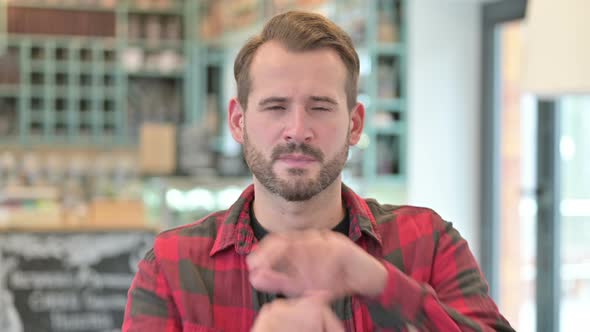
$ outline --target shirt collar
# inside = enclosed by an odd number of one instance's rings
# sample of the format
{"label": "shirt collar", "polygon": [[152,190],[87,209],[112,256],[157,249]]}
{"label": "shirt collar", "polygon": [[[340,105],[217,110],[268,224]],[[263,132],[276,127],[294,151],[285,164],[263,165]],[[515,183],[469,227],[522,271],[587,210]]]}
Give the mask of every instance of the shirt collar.
{"label": "shirt collar", "polygon": [[[223,214],[216,238],[210,253],[211,256],[233,245],[238,254],[245,255],[251,252],[256,241],[250,222],[250,209],[255,196],[254,186],[250,184],[242,193],[237,201]],[[380,249],[382,245],[381,237],[377,231],[375,218],[371,212],[366,202],[346,185],[342,184],[342,197],[350,219],[350,224],[349,237],[355,242],[360,239],[363,234],[373,241]]]}

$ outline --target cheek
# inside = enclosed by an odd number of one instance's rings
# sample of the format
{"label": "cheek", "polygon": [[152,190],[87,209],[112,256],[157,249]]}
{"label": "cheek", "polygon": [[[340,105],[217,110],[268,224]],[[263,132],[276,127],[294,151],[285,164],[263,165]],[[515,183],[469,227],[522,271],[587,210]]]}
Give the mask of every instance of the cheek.
{"label": "cheek", "polygon": [[256,141],[261,143],[270,144],[274,141],[281,137],[281,124],[277,121],[264,121],[260,120],[258,121],[254,120],[247,124],[248,135],[252,137],[256,137]]}
{"label": "cheek", "polygon": [[253,125],[249,125],[245,127],[248,138],[248,143],[260,152],[265,154],[270,151],[276,142],[275,134],[271,128],[259,125],[251,126]]}
{"label": "cheek", "polygon": [[348,122],[342,123],[340,122],[336,125],[334,125],[328,128],[326,128],[319,134],[334,142],[342,142],[346,140],[348,136],[349,130],[349,124]]}

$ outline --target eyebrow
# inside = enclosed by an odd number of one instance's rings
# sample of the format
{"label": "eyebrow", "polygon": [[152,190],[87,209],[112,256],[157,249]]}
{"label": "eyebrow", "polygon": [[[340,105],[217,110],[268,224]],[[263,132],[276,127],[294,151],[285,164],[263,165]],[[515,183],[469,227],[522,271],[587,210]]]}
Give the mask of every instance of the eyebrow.
{"label": "eyebrow", "polygon": [[[274,103],[287,103],[289,100],[289,98],[283,97],[278,97],[274,96],[272,97],[264,98],[259,102],[259,106],[263,106]],[[330,97],[326,96],[309,96],[312,101],[329,103],[334,105],[338,105],[338,102],[334,99]]]}
{"label": "eyebrow", "polygon": [[334,99],[330,97],[326,96],[312,96],[309,98],[313,101],[324,102],[329,103],[334,105],[338,105],[338,102]]}
{"label": "eyebrow", "polygon": [[263,99],[259,102],[259,106],[264,106],[273,103],[286,103],[288,100],[288,98],[282,97],[269,97]]}

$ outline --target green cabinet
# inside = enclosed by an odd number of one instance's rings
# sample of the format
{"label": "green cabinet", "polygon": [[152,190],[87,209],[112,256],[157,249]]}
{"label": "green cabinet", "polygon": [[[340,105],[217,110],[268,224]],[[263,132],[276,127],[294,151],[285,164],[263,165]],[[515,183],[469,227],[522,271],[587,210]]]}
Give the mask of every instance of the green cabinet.
{"label": "green cabinet", "polygon": [[137,144],[138,127],[145,121],[169,122],[177,124],[189,124],[198,120],[198,88],[200,80],[200,67],[193,64],[198,61],[199,47],[192,25],[198,18],[198,2],[173,0],[156,2],[136,1],[86,1],[76,4],[70,1],[25,1],[1,2],[5,8],[0,8],[4,19],[0,30],[0,122],[7,121],[13,125],[0,126],[0,142],[25,146],[44,144],[113,146]]}
{"label": "green cabinet", "polygon": [[381,180],[404,181],[406,172],[407,120],[407,99],[406,52],[407,48],[406,37],[406,0],[377,0],[368,2],[366,47],[363,51],[365,56],[369,58],[370,68],[363,83],[366,94],[367,118],[365,130],[369,143],[364,149],[362,176],[366,179],[371,180]]}

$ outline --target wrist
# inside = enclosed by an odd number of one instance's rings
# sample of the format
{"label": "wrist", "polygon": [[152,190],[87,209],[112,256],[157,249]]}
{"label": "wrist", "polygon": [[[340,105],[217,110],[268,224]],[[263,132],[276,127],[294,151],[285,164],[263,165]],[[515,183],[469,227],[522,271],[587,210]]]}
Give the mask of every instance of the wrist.
{"label": "wrist", "polygon": [[387,280],[388,272],[384,265],[380,261],[373,257],[374,263],[374,267],[367,275],[365,289],[361,295],[368,297],[376,297],[380,295],[384,292],[386,286]]}
{"label": "wrist", "polygon": [[381,261],[362,250],[362,258],[355,264],[351,264],[351,275],[352,277],[350,283],[355,294],[367,297],[377,297],[383,293],[387,283],[388,275],[388,271]]}

